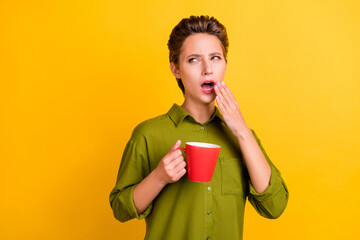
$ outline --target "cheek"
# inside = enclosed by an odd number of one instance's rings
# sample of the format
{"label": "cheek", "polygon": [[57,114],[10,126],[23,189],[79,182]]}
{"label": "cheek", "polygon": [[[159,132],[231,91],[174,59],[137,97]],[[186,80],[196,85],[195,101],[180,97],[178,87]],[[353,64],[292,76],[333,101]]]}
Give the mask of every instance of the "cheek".
{"label": "cheek", "polygon": [[226,71],[226,65],[224,64],[220,64],[222,65],[218,65],[217,68],[217,72],[218,72],[220,76],[224,76]]}
{"label": "cheek", "polygon": [[200,70],[201,69],[197,66],[189,66],[187,67],[182,69],[181,74],[183,78],[189,78],[193,77],[198,74],[198,73]]}
{"label": "cheek", "polygon": [[226,65],[225,68],[223,70],[223,75],[225,75],[226,69]]}

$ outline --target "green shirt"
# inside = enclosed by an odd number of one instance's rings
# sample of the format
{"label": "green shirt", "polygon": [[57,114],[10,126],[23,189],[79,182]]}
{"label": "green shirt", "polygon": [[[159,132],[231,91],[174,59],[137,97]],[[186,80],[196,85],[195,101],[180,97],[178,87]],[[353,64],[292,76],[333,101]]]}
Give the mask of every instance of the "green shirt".
{"label": "green shirt", "polygon": [[[257,212],[267,218],[278,218],[286,207],[288,199],[288,190],[279,172],[269,159],[254,132],[252,131],[259,145],[270,165],[272,171],[269,185],[265,192],[258,194],[251,184],[238,142],[225,123],[220,112],[216,107],[215,112],[208,122],[202,124],[198,122],[184,109],[175,103],[167,113],[140,123],[134,130],[131,137],[126,146],[122,158],[116,184],[110,195],[110,202],[115,218],[122,222],[135,218],[140,219],[145,218],[146,224],[146,234],[145,239],[174,240],[195,240],[216,239],[223,240],[242,239],[243,231],[243,222],[245,202],[247,197]],[[182,147],[185,147],[186,142],[205,142],[220,145],[221,149],[211,182],[207,183],[191,182],[186,174],[177,182],[166,185],[160,193],[143,213],[138,216],[133,200],[133,191],[136,185],[142,181],[150,172],[156,168],[159,162],[168,152],[179,138],[182,142]]]}

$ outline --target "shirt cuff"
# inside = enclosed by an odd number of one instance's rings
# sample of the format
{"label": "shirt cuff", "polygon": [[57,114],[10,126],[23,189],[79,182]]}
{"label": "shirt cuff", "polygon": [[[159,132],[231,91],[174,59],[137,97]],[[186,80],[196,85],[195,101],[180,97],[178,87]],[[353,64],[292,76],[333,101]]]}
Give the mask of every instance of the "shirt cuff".
{"label": "shirt cuff", "polygon": [[250,193],[256,200],[260,201],[264,201],[270,198],[279,191],[282,187],[282,181],[280,176],[279,178],[280,173],[278,173],[277,169],[275,169],[272,165],[271,168],[271,174],[270,178],[269,185],[266,190],[262,193],[257,193],[254,187],[251,182],[250,180],[249,183],[249,189]]}
{"label": "shirt cuff", "polygon": [[130,204],[128,205],[129,209],[129,212],[133,213],[133,215],[132,217],[139,219],[139,220],[144,218],[148,216],[150,213],[152,209],[153,205],[152,203],[140,214],[137,213],[137,210],[134,203],[133,196],[133,192],[135,188],[138,185],[133,185],[135,186],[132,186],[129,192],[131,193],[128,196],[128,201]]}

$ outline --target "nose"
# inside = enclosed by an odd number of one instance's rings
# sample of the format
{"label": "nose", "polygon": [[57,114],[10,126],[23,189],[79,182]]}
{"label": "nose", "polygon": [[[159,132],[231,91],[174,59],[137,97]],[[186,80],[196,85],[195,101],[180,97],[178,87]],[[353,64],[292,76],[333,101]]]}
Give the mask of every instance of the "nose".
{"label": "nose", "polygon": [[211,61],[205,61],[207,60],[203,61],[203,75],[211,75],[213,72],[212,66],[210,62]]}

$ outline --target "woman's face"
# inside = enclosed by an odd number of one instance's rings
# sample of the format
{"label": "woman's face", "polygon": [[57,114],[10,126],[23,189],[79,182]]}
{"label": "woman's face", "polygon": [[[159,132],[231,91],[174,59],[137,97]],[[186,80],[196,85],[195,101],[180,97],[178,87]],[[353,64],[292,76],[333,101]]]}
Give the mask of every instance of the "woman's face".
{"label": "woman's face", "polygon": [[220,42],[216,36],[205,33],[197,33],[186,38],[181,49],[179,57],[179,65],[177,69],[173,63],[171,63],[171,70],[176,78],[181,78],[185,89],[185,101],[196,103],[210,103],[215,100],[216,95],[214,89],[215,83],[218,81],[223,81],[226,69],[226,62],[223,53],[222,47]]}

